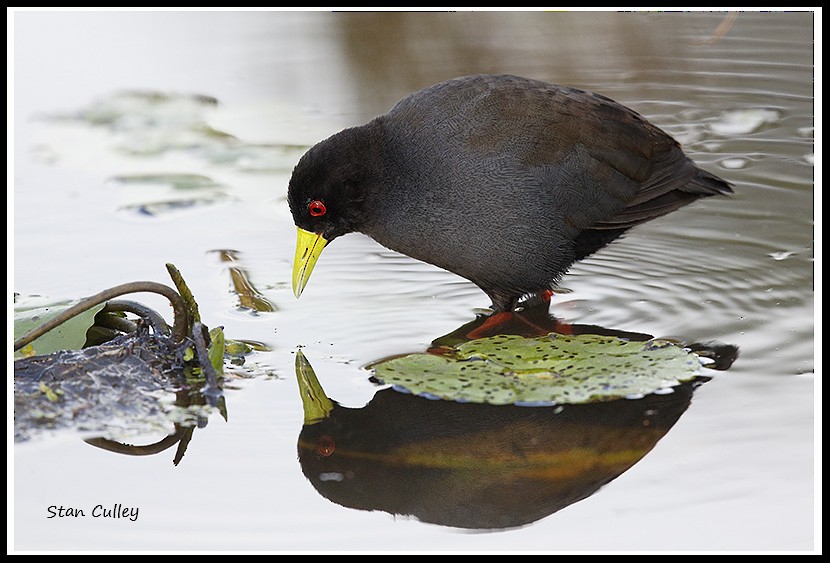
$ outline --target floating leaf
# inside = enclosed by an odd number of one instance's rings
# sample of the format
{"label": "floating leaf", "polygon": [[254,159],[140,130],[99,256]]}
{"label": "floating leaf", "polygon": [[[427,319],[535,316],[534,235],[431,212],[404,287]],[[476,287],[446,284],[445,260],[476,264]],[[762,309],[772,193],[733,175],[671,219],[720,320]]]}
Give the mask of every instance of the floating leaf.
{"label": "floating leaf", "polygon": [[383,361],[373,366],[375,378],[400,390],[428,397],[475,403],[539,405],[587,403],[648,394],[661,391],[697,377],[701,365],[697,356],[669,341],[656,339],[645,342],[631,341],[609,336],[589,335],[568,336],[554,333],[546,337],[528,338],[511,335],[502,335],[465,342],[450,349],[447,355],[415,354]]}
{"label": "floating leaf", "polygon": [[[25,353],[17,352],[16,357],[48,354],[62,350],[71,350],[83,348],[87,338],[86,332],[94,323],[95,316],[106,304],[101,304],[90,308],[84,312],[79,314],[31,342]],[[14,336],[16,340],[80,301],[80,300],[62,302],[39,306],[28,306],[19,302],[15,304],[16,309],[14,313]]]}
{"label": "floating leaf", "polygon": [[156,186],[164,186],[172,190],[201,190],[222,187],[222,186],[209,177],[200,174],[180,173],[170,173],[166,174],[131,174],[115,176],[110,180],[124,186],[135,186],[140,188]]}
{"label": "floating leaf", "polygon": [[196,94],[185,94],[135,90],[118,92],[94,102],[87,107],[73,114],[52,116],[56,120],[72,120],[84,122],[94,126],[102,126],[118,131],[134,131],[142,129],[180,129],[200,126],[204,123],[206,110],[213,109],[219,104],[214,97]]}
{"label": "floating leaf", "polygon": [[[291,170],[299,157],[309,148],[305,145],[248,143],[211,125],[216,119],[215,111],[219,101],[211,96],[153,91],[124,91],[115,93],[95,101],[86,107],[68,114],[45,116],[47,120],[55,122],[72,122],[106,129],[112,133],[111,139],[114,147],[121,153],[135,157],[160,156],[175,152],[184,152],[212,164],[232,166],[237,170],[254,173]],[[201,198],[162,200],[155,203],[142,201],[128,208],[153,215],[170,212],[185,206],[208,205],[215,203],[217,198]],[[59,156],[40,148],[40,159],[53,160]]]}
{"label": "floating leaf", "polygon": [[110,180],[118,186],[121,199],[120,209],[156,217],[180,210],[212,205],[229,201],[231,197],[226,187],[206,176],[195,174],[144,174],[116,176]]}

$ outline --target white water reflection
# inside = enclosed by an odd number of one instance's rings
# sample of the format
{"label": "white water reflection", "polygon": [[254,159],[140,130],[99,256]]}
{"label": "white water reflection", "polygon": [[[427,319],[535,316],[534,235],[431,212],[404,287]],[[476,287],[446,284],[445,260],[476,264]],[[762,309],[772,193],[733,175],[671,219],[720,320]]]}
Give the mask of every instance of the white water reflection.
{"label": "white water reflection", "polygon": [[780,119],[780,114],[778,111],[769,109],[746,109],[726,112],[725,112],[714,122],[710,126],[712,131],[718,135],[727,136],[737,136],[752,133],[757,131],[762,127],[774,123]]}

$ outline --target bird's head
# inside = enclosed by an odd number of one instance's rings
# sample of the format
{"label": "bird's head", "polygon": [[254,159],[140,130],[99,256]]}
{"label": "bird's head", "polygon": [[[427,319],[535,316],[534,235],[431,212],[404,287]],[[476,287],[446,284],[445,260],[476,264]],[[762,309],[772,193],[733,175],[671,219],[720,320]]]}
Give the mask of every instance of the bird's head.
{"label": "bird's head", "polygon": [[342,131],[314,146],[300,160],[293,171],[288,188],[288,202],[298,232],[296,251],[293,266],[292,285],[295,296],[300,296],[324,247],[339,236],[360,230],[364,215],[364,196],[368,187],[376,183],[378,176],[378,167],[369,163],[373,150],[377,149],[373,133],[374,129],[368,125]]}

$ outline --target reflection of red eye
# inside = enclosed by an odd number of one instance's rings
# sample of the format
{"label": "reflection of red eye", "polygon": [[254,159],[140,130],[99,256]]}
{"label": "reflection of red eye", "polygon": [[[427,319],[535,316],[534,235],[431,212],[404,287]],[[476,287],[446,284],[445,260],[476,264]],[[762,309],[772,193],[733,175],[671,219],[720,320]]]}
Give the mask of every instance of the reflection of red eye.
{"label": "reflection of red eye", "polygon": [[313,200],[315,201],[310,202],[308,206],[309,214],[314,217],[318,217],[324,215],[327,211],[324,203],[318,200]]}
{"label": "reflection of red eye", "polygon": [[333,438],[327,435],[324,435],[319,438],[317,445],[317,452],[321,455],[327,457],[333,454],[335,450],[335,442]]}

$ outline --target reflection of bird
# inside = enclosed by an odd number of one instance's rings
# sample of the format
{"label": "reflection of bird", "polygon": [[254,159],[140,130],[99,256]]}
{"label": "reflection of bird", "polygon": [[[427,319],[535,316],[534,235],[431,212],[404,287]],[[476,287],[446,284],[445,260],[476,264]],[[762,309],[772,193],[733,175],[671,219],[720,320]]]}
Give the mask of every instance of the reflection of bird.
{"label": "reflection of bird", "polygon": [[701,197],[732,192],[728,183],[696,166],[671,137],[633,111],[601,95],[519,77],[478,75],[455,79],[423,89],[403,99],[390,112],[362,126],[347,129],[314,146],[299,160],[289,184],[288,199],[299,234],[293,277],[295,295],[300,295],[325,244],[348,232],[363,232],[390,249],[438,266],[471,280],[488,294],[496,311],[511,311],[523,295],[545,293],[574,262],[592,254],[634,226],[677,209]]}
{"label": "reflection of bird", "polygon": [[305,419],[298,441],[298,454],[303,473],[322,496],[343,506],[363,510],[382,510],[391,514],[411,515],[425,522],[466,529],[502,529],[524,525],[539,520],[593,494],[642,459],[671,428],[688,407],[697,383],[682,383],[672,393],[649,395],[641,399],[552,407],[527,407],[432,400],[387,389],[381,390],[363,408],[346,408],[327,398],[307,360],[298,351],[296,366]]}

